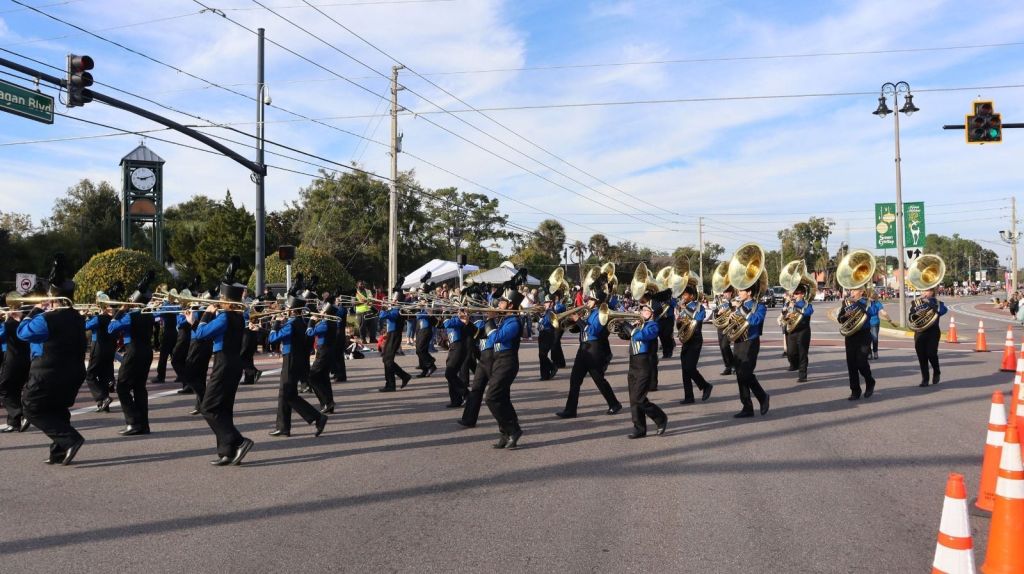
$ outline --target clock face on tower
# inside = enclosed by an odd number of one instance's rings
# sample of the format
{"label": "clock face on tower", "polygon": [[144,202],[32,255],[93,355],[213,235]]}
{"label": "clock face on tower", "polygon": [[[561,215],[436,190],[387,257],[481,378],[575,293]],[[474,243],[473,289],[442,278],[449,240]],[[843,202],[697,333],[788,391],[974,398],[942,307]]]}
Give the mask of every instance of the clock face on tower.
{"label": "clock face on tower", "polygon": [[142,191],[149,191],[155,186],[156,180],[156,174],[149,168],[141,167],[132,171],[130,178],[132,184],[135,189]]}

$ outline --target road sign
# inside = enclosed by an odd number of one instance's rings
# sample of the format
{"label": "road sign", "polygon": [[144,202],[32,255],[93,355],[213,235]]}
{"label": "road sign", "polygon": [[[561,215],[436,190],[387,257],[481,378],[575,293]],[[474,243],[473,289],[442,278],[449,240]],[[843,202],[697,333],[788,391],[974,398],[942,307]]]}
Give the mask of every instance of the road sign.
{"label": "road sign", "polygon": [[27,295],[32,289],[35,286],[37,278],[35,274],[17,273],[16,276],[16,289],[19,294],[23,295]]}
{"label": "road sign", "polygon": [[896,228],[895,224],[896,218],[896,212],[895,203],[875,203],[876,237],[876,249],[895,249],[897,245]]}
{"label": "road sign", "polygon": [[907,248],[924,248],[926,235],[925,226],[925,215],[924,202],[904,202],[903,207],[904,216],[903,218],[905,231],[904,234],[904,246]]}
{"label": "road sign", "polygon": [[53,124],[54,119],[54,101],[53,97],[4,81],[0,79],[0,109],[26,118],[48,124]]}
{"label": "road sign", "polygon": [[908,265],[921,256],[922,252],[919,248],[915,249],[907,249],[906,252],[907,263]]}

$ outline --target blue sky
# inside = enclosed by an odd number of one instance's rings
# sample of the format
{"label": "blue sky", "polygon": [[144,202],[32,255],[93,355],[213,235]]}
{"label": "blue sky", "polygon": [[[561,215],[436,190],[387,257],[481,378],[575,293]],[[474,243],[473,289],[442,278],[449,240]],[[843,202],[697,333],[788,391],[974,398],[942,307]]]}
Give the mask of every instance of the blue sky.
{"label": "blue sky", "polygon": [[[1024,179],[1014,168],[1024,142],[1024,130],[1009,130],[1002,145],[967,146],[961,132],[942,131],[943,124],[960,122],[975,98],[993,99],[1006,122],[1024,121],[1024,88],[979,88],[1024,84],[1024,5],[1012,1],[984,3],[934,0],[895,2],[500,1],[467,0],[366,4],[369,0],[313,0],[324,12],[475,108],[707,98],[703,101],[490,111],[478,113],[405,115],[399,120],[405,136],[400,168],[415,168],[423,184],[496,194],[514,223],[529,227],[556,212],[573,239],[586,240],[597,228],[615,241],[626,239],[663,250],[697,242],[696,217],[705,216],[705,238],[732,248],[751,240],[773,249],[778,229],[816,214],[836,220],[834,241],[873,247],[873,203],[895,199],[893,121],[872,116],[882,82],[908,80],[921,111],[901,120],[904,201],[926,201],[928,232],[968,236],[1006,256],[997,231],[1009,227],[1009,201]],[[378,173],[388,172],[386,148],[335,128],[386,142],[389,123],[376,116],[387,112],[385,79],[394,62],[298,0],[259,0],[369,66],[361,66],[249,0],[203,0],[245,26],[267,28],[267,37],[323,65],[330,73],[268,44],[267,77],[274,104],[335,127],[300,120],[278,109],[267,109],[268,138],[345,163],[353,160]],[[198,76],[250,95],[255,91],[255,36],[189,0],[22,0],[31,5]],[[0,47],[62,68],[66,52],[90,54],[96,61],[95,79],[190,113],[252,133],[256,104],[86,35],[7,0],[0,0]],[[138,135],[0,146],[0,210],[30,213],[36,221],[49,213],[54,200],[82,176],[119,183],[118,160],[140,141]],[[220,157],[148,139],[147,145],[166,159],[165,200],[174,204],[198,192],[217,197],[230,188],[235,199],[253,208],[255,191],[244,168]],[[103,134],[113,131],[61,117],[50,127],[3,113],[0,117],[0,144]],[[401,105],[416,112],[463,108],[463,103],[405,70]],[[160,126],[95,102],[65,114],[130,130],[149,130]],[[279,208],[310,178],[273,169],[267,180],[268,207]],[[272,165],[311,172],[317,168],[268,154]],[[96,89],[153,109],[157,107],[99,85]],[[194,144],[174,132],[156,132],[154,136]],[[762,98],[803,94],[846,94],[826,97]],[[1009,46],[916,50],[1020,42]],[[178,121],[202,122],[163,109]],[[250,157],[253,150],[231,145]]]}

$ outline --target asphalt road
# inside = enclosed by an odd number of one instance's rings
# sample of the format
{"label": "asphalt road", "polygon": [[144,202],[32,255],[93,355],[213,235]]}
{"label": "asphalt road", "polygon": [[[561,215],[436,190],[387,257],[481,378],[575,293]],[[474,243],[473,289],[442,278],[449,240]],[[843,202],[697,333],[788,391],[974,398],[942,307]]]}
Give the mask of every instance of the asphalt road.
{"label": "asphalt road", "polygon": [[[970,345],[942,345],[943,383],[923,390],[911,342],[886,340],[872,367],[879,382],[874,398],[850,403],[842,343],[819,304],[808,383],[796,383],[779,353],[777,328],[769,328],[758,365],[758,376],[772,397],[770,414],[741,421],[731,417],[739,408],[734,378],[720,376],[721,362],[710,328],[700,369],[716,387],[708,403],[682,406],[679,358],[662,362],[661,390],[651,396],[671,417],[667,435],[631,441],[628,409],[609,417],[593,383],[585,383],[578,420],[560,420],[552,415],[563,406],[568,374],[564,369],[555,381],[539,382],[535,346],[524,342],[520,375],[511,392],[525,431],[519,452],[492,450],[497,429],[485,406],[475,430],[456,426],[442,377],[415,380],[400,393],[379,394],[383,371],[377,357],[349,362],[349,382],[334,385],[340,408],[320,438],[298,422],[291,438],[271,439],[278,378],[268,372],[257,386],[241,388],[236,406],[236,424],[257,443],[241,467],[213,468],[214,438],[200,418],[187,415],[192,397],[169,395],[151,399],[152,436],[120,438],[121,414],[78,413],[72,419],[88,440],[71,467],[45,466],[46,438],[38,431],[0,436],[4,486],[0,493],[0,568],[6,572],[556,572],[929,572],[948,472],[964,473],[971,497],[977,490],[991,392],[1009,389],[1013,373],[998,373],[1000,352],[974,353]],[[625,347],[617,345],[609,376],[620,400],[627,403]],[[978,564],[983,561],[988,520],[972,516]],[[576,349],[567,335],[565,349],[570,363]],[[408,368],[416,363],[411,352],[399,361]],[[171,385],[152,386],[155,395]]]}

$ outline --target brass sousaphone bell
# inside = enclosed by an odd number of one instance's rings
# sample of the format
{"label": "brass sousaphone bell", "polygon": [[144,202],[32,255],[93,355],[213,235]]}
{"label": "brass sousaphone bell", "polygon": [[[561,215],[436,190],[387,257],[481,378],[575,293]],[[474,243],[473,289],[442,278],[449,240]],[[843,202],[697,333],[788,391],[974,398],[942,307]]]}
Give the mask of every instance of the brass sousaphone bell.
{"label": "brass sousaphone bell", "polygon": [[[765,258],[763,249],[755,243],[748,243],[743,245],[735,252],[728,265],[727,275],[729,283],[737,290],[745,290],[750,289],[754,298],[767,291],[768,282],[764,264]],[[749,328],[746,314],[740,307],[734,310],[729,314],[727,323],[723,330],[723,334],[733,342],[744,341]]]}
{"label": "brass sousaphone bell", "polygon": [[[866,288],[874,278],[876,267],[875,256],[870,252],[863,249],[858,249],[849,252],[837,265],[836,276],[837,283],[846,290],[861,289]],[[844,301],[845,305],[839,316],[844,318],[840,321],[840,333],[845,337],[851,336],[862,328],[868,317],[865,309],[855,302],[849,301]]]}
{"label": "brass sousaphone bell", "polygon": [[[914,290],[921,291],[933,289],[941,283],[946,271],[946,266],[943,259],[939,255],[926,254],[920,256],[912,263],[907,272],[907,282]],[[929,303],[924,301],[922,297],[918,296],[913,301],[908,319],[908,327],[915,332],[923,331],[931,327],[939,319],[938,310]]]}
{"label": "brass sousaphone bell", "polygon": [[[780,273],[778,284],[791,294],[802,284],[805,288],[805,301],[813,301],[816,291],[816,283],[807,272],[806,262],[802,259],[789,262]],[[785,314],[782,320],[790,332],[797,327],[804,317],[803,312],[794,310]]]}

